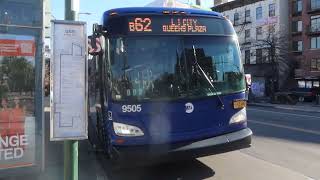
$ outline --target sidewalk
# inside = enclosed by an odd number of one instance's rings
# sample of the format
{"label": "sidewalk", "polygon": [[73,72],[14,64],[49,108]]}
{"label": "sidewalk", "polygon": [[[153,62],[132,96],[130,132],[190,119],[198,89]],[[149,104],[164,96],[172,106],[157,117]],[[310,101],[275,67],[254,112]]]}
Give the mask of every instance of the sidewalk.
{"label": "sidewalk", "polygon": [[307,112],[315,112],[320,113],[320,105],[316,105],[313,103],[308,103],[304,102],[302,103],[298,103],[295,105],[278,104],[264,103],[248,102],[248,106],[266,107],[270,107],[278,109],[291,110]]}
{"label": "sidewalk", "polygon": [[[45,171],[40,174],[36,177],[31,177],[30,180],[63,180],[64,170],[64,158],[63,145],[63,141],[50,141],[49,138],[50,138],[49,131],[46,131],[45,138],[46,143],[45,144],[45,167]],[[78,151],[79,155],[79,180],[102,180],[107,179],[106,175],[104,171],[99,162],[97,155],[92,150],[91,146],[87,140],[79,141],[79,147]],[[50,112],[46,112],[45,115],[46,125],[46,129],[50,129],[49,123],[50,121]]]}

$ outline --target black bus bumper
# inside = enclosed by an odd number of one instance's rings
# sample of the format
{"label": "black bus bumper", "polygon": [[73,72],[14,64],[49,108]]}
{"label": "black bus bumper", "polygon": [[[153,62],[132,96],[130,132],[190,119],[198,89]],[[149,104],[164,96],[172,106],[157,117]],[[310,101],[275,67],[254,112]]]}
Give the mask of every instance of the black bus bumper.
{"label": "black bus bumper", "polygon": [[122,164],[122,162],[131,164],[130,161],[134,161],[134,165],[138,162],[154,162],[169,161],[179,159],[183,160],[184,159],[196,158],[211,155],[247,148],[251,146],[251,141],[252,131],[248,128],[238,131],[234,132],[210,138],[198,141],[170,144],[166,144],[146,146],[137,146],[123,147],[119,146],[114,148],[114,153],[113,159],[117,162]]}

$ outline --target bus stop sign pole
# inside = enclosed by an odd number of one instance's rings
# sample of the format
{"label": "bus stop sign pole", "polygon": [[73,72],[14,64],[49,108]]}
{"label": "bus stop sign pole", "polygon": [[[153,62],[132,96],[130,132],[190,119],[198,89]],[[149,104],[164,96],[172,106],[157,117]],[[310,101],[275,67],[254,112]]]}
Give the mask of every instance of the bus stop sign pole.
{"label": "bus stop sign pole", "polygon": [[[72,140],[68,140],[64,141],[64,180],[78,180],[78,141]],[[77,19],[77,14],[79,7],[79,0],[65,0],[65,20],[69,20],[74,21]]]}

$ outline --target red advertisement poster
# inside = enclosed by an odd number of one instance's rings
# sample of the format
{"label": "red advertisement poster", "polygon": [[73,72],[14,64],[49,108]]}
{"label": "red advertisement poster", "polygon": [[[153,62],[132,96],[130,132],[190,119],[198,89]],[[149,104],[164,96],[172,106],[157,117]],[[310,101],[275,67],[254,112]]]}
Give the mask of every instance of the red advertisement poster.
{"label": "red advertisement poster", "polygon": [[35,53],[35,41],[33,37],[29,36],[5,35],[0,34],[0,170],[4,169],[28,166],[34,165],[35,159],[35,128],[34,105],[34,95],[35,73],[34,67]]}
{"label": "red advertisement poster", "polygon": [[35,44],[34,40],[25,40],[7,39],[0,39],[0,56],[35,56]]}

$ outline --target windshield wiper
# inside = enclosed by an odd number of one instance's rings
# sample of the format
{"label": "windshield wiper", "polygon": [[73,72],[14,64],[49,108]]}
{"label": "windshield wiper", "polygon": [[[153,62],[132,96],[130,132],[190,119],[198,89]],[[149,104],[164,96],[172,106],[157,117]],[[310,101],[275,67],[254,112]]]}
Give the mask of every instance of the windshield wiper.
{"label": "windshield wiper", "polygon": [[209,78],[202,68],[198,62],[196,51],[195,47],[196,46],[192,45],[194,58],[195,59],[195,63],[198,67],[200,70],[202,74],[210,85],[214,91],[213,93],[210,88],[210,91],[214,94],[216,94],[220,102],[220,105],[221,109],[224,109],[225,106],[220,96],[219,95],[217,90],[210,80]]}

